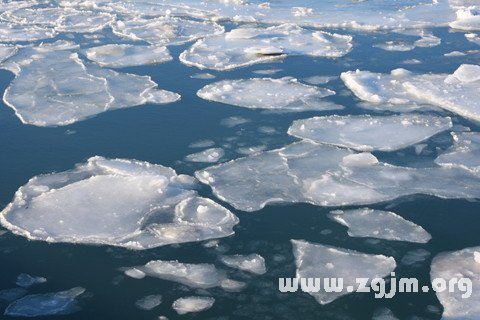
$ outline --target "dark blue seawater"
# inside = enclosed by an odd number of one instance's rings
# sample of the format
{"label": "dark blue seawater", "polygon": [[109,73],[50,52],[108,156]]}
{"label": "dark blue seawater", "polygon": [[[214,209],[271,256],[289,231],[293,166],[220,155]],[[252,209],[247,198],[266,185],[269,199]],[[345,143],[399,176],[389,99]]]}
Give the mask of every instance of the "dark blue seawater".
{"label": "dark blue seawater", "polygon": [[[440,319],[442,308],[434,293],[398,294],[392,299],[375,299],[372,294],[361,293],[344,296],[323,307],[305,293],[280,293],[277,288],[279,277],[294,277],[295,269],[290,239],[298,239],[394,257],[398,262],[408,251],[423,248],[432,255],[418,267],[398,266],[396,276],[417,277],[422,285],[430,284],[429,274],[431,258],[440,252],[480,245],[480,203],[462,200],[446,200],[419,195],[370,206],[374,208],[391,210],[425,228],[433,237],[427,245],[349,237],[345,228],[325,216],[332,209],[303,204],[271,206],[254,213],[241,212],[220,201],[240,218],[235,235],[220,240],[220,245],[231,254],[247,254],[255,252],[265,257],[268,271],[264,276],[253,276],[230,270],[232,278],[247,282],[247,288],[239,293],[229,293],[220,289],[196,290],[171,282],[153,278],[138,280],[125,277],[119,268],[144,264],[151,260],[160,259],[194,263],[212,263],[224,268],[218,260],[219,252],[196,243],[167,246],[145,251],[134,251],[111,247],[48,243],[28,240],[10,233],[0,236],[0,289],[14,288],[17,274],[24,273],[46,277],[49,282],[29,288],[29,293],[55,292],[77,286],[85,287],[88,291],[79,300],[82,311],[66,316],[56,316],[55,319],[155,319],[161,315],[176,319],[370,319],[375,309],[388,306],[401,320],[416,316],[426,319]],[[442,39],[442,45],[431,48],[417,48],[408,52],[388,52],[371,46],[392,39],[392,34],[335,31],[355,36],[353,51],[342,59],[314,59],[307,57],[291,57],[279,62],[257,65],[229,72],[209,72],[216,76],[215,80],[191,79],[192,75],[203,71],[180,64],[177,58],[162,65],[125,68],[120,71],[150,76],[161,88],[182,94],[182,101],[162,106],[148,105],[113,111],[65,127],[43,128],[22,124],[11,109],[0,102],[0,208],[6,206],[12,199],[16,190],[35,175],[68,170],[92,156],[136,159],[171,167],[178,172],[190,175],[207,165],[184,162],[184,156],[196,151],[188,145],[202,139],[214,140],[217,146],[226,145],[226,160],[241,157],[235,150],[242,146],[267,145],[271,150],[296,140],[285,133],[293,120],[328,114],[383,114],[358,108],[359,102],[338,78],[324,86],[336,91],[337,95],[326,98],[347,108],[333,112],[269,113],[204,101],[196,96],[196,91],[209,83],[223,79],[259,77],[251,71],[265,69],[282,69],[272,77],[292,76],[301,79],[316,75],[336,76],[344,71],[360,69],[376,72],[386,72],[401,67],[417,72],[451,73],[462,63],[480,64],[480,53],[471,53],[462,57],[444,57],[444,53],[480,49],[465,39],[463,33],[454,33],[446,29],[433,29],[433,33]],[[374,153],[380,160],[398,165],[425,166],[432,162],[438,151],[447,148],[451,143],[450,135],[446,132],[432,138],[429,142],[430,155],[416,155],[413,147],[393,153]],[[181,296],[208,293],[217,300],[211,309],[197,314],[178,316],[170,304]],[[142,311],[135,306],[135,301],[149,294],[162,294],[164,303],[152,311]],[[221,124],[221,120],[233,116],[249,119],[249,123],[230,128]],[[0,92],[4,91],[14,76],[10,73],[0,69]],[[479,131],[479,126],[453,114],[443,113],[452,117],[455,123]],[[262,126],[274,127],[278,133],[270,136],[257,130]],[[169,48],[175,58],[187,45]],[[215,199],[208,187],[203,186],[199,193]],[[421,64],[403,64],[406,59],[419,59]],[[8,305],[0,300],[0,314]],[[279,255],[286,258],[279,263],[274,257]],[[410,38],[399,34],[394,40]],[[321,230],[332,230],[330,234],[324,236]]]}

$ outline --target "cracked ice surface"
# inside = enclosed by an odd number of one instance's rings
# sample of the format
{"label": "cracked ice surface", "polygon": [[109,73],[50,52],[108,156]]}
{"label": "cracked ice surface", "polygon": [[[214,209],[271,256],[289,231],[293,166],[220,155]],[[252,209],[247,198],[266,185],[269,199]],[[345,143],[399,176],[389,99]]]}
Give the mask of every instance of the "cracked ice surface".
{"label": "cracked ice surface", "polygon": [[187,65],[194,66],[204,69],[210,69],[222,71],[228,70],[277,59],[282,56],[305,55],[316,57],[322,57],[337,58],[346,55],[352,48],[352,36],[335,34],[319,31],[311,31],[292,24],[284,24],[265,28],[241,27],[224,34],[199,40],[180,55],[180,60]]}
{"label": "cracked ice surface", "polygon": [[480,65],[463,64],[452,74],[415,74],[403,69],[397,69],[388,74],[373,73],[368,71],[351,71],[342,73],[341,77],[347,87],[352,90],[355,95],[361,99],[376,104],[382,104],[389,103],[394,105],[417,104],[430,104],[447,110],[469,119],[480,121],[480,92],[478,88],[480,84]]}
{"label": "cracked ice surface", "polygon": [[172,92],[157,89],[157,84],[148,77],[116,72],[108,69],[102,69],[92,64],[85,64],[74,51],[78,47],[69,43],[60,42],[55,44],[46,45],[33,48],[23,48],[1,67],[13,72],[16,76],[4,93],[4,102],[12,108],[23,123],[39,126],[52,126],[67,125],[93,116],[106,111],[144,104],[149,102],[159,104],[175,102],[181,97],[177,94]]}
{"label": "cracked ice surface", "polygon": [[301,240],[291,240],[296,264],[296,277],[300,279],[303,278],[319,278],[323,280],[329,278],[343,278],[343,290],[340,292],[325,292],[323,289],[318,292],[308,292],[321,304],[327,304],[348,293],[346,289],[348,285],[358,289],[357,278],[370,278],[369,284],[373,278],[381,278],[390,274],[396,267],[396,263],[394,258],[381,255],[366,254],[351,250],[321,245]]}
{"label": "cracked ice surface", "polygon": [[203,99],[248,108],[255,109],[259,108],[272,110],[293,111],[322,110],[329,110],[342,109],[343,107],[321,99],[336,93],[333,91],[300,83],[297,79],[287,77],[278,79],[266,78],[259,78],[236,80],[225,80],[213,83],[206,86],[198,91],[197,95]]}
{"label": "cracked ice surface", "polygon": [[430,275],[432,280],[437,278],[441,278],[448,281],[454,278],[458,279],[465,278],[470,279],[472,283],[472,291],[471,296],[466,298],[461,296],[465,293],[460,290],[437,292],[436,294],[444,309],[442,319],[459,319],[472,320],[480,318],[480,293],[477,291],[480,286],[480,247],[471,247],[459,251],[442,253],[436,256],[432,262]]}
{"label": "cracked ice surface", "polygon": [[249,211],[256,211],[271,203],[288,203],[305,202],[325,206],[362,205],[386,201],[408,195],[425,194],[445,198],[480,198],[480,190],[476,187],[480,181],[479,177],[464,169],[435,167],[431,168],[416,168],[400,167],[380,162],[372,155],[368,153],[355,154],[352,150],[305,141],[301,141],[276,150],[269,151],[224,163],[198,171],[194,174],[200,181],[211,186],[215,195],[240,210]]}
{"label": "cracked ice surface", "polygon": [[134,249],[146,249],[169,244],[197,241],[228,236],[234,233],[232,229],[238,222],[238,218],[228,210],[209,199],[199,197],[193,189],[195,181],[191,176],[177,175],[173,169],[144,162],[117,159],[111,160],[100,157],[92,157],[87,163],[79,165],[73,170],[34,177],[16,192],[14,200],[0,213],[0,222],[11,231],[30,239],[57,242],[112,245]]}
{"label": "cracked ice surface", "polygon": [[438,133],[446,130],[452,127],[451,119],[426,115],[409,115],[381,116],[371,116],[367,115],[351,116],[335,116],[316,117],[303,120],[298,120],[294,122],[287,132],[291,135],[302,139],[306,139],[321,143],[325,143],[350,148],[361,151],[371,151],[375,150],[386,151],[393,151],[407,147],[428,139]]}
{"label": "cracked ice surface", "polygon": [[430,234],[421,227],[410,221],[404,219],[400,216],[392,212],[386,211],[363,208],[364,209],[346,210],[344,211],[340,210],[332,211],[329,216],[333,220],[347,227],[348,227],[348,234],[353,237],[369,237],[381,239],[422,243],[427,243],[431,238]]}

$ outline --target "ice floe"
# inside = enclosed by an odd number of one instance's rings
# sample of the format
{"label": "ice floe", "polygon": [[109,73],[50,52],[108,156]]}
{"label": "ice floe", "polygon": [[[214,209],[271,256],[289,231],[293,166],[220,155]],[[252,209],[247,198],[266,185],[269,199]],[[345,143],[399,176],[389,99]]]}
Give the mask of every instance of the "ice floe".
{"label": "ice floe", "polygon": [[331,219],[347,227],[348,227],[348,234],[353,237],[369,237],[381,239],[421,243],[427,243],[431,238],[430,234],[421,227],[410,221],[404,219],[400,216],[390,211],[377,210],[366,208],[361,209],[347,210],[340,210],[332,211],[329,216]]}
{"label": "ice floe", "polygon": [[413,168],[396,166],[380,162],[370,153],[356,154],[350,150],[308,141],[301,141],[276,150],[268,151],[224,163],[198,171],[194,174],[200,181],[211,186],[215,195],[240,210],[249,211],[256,211],[268,204],[304,202],[325,206],[356,205],[364,205],[386,201],[407,195],[426,194],[444,198],[462,198],[473,199],[480,198],[480,190],[476,187],[480,181],[480,177],[464,169],[435,167],[429,168]]}
{"label": "ice floe", "polygon": [[22,26],[14,24],[10,24],[5,22],[0,21],[0,42],[27,42],[40,40],[52,38],[56,36],[56,32],[51,28],[43,28],[36,26]]}
{"label": "ice floe", "polygon": [[36,48],[24,48],[1,67],[11,70],[16,76],[4,93],[4,102],[14,110],[23,123],[41,126],[50,126],[67,125],[93,116],[106,111],[144,104],[148,102],[157,104],[170,103],[176,101],[180,98],[178,94],[163,90],[157,89],[157,84],[148,77],[116,72],[112,70],[103,69],[91,64],[86,64],[79,58],[78,54],[67,49],[75,48],[75,45],[67,43],[40,46]]}
{"label": "ice floe", "polygon": [[206,86],[198,91],[197,95],[202,98],[208,100],[237,106],[247,108],[256,109],[258,108],[271,110],[294,111],[321,110],[328,110],[341,109],[342,107],[322,99],[336,93],[332,91],[300,83],[297,79],[286,77],[281,79],[263,78],[258,78],[238,80],[223,80]]}
{"label": "ice floe", "polygon": [[[466,319],[471,320],[480,318],[480,293],[478,289],[480,286],[480,247],[471,247],[459,251],[443,253],[436,256],[432,262],[430,275],[432,280],[440,278],[447,281],[447,288],[442,292],[437,292],[436,294],[444,309],[442,319]],[[470,297],[465,289],[467,284],[463,282],[463,288],[459,285],[452,290],[448,290],[448,284],[452,279],[456,279],[461,282],[463,278],[469,279],[472,284],[472,291]]]}
{"label": "ice floe", "polygon": [[408,266],[415,266],[419,265],[425,261],[431,254],[430,252],[424,249],[420,248],[421,249],[416,249],[408,252],[403,256],[401,260],[401,264]]}
{"label": "ice floe", "polygon": [[226,265],[230,267],[260,275],[266,273],[265,259],[261,256],[257,254],[252,254],[248,255],[240,255],[224,256],[220,257],[220,261]]}
{"label": "ice floe", "polygon": [[420,48],[433,47],[438,45],[441,43],[441,39],[428,32],[422,30],[416,31],[409,30],[407,31],[397,31],[398,33],[406,35],[417,36],[420,38],[412,42],[404,41],[387,41],[384,43],[373,45],[376,47],[388,51],[409,51],[414,49],[418,47]]}
{"label": "ice floe", "polygon": [[183,52],[180,56],[180,60],[187,65],[222,71],[247,66],[252,64],[274,60],[284,56],[301,55],[307,55],[315,57],[324,57],[337,58],[346,55],[351,49],[352,36],[334,34],[321,31],[311,31],[292,24],[279,25],[266,28],[241,27],[224,34],[199,40],[190,48]]}
{"label": "ice floe", "polygon": [[228,236],[234,233],[232,229],[238,222],[238,218],[225,208],[209,199],[199,197],[194,189],[195,181],[191,176],[179,175],[171,168],[138,161],[117,159],[111,160],[100,157],[93,157],[73,170],[34,177],[16,192],[14,200],[0,213],[0,222],[13,232],[31,239],[52,242],[60,242],[113,245],[134,249],[146,249],[169,244],[197,241]]}
{"label": "ice floe", "polygon": [[76,298],[85,292],[85,288],[77,287],[65,291],[50,293],[28,295],[10,304],[5,311],[5,315],[19,317],[36,317],[40,316],[63,315],[70,314],[80,310],[77,304]]}
{"label": "ice floe", "polygon": [[343,281],[342,291],[338,292],[326,292],[322,282],[320,291],[316,292],[308,292],[321,304],[327,304],[348,293],[347,286],[353,286],[354,289],[358,288],[357,278],[369,278],[369,285],[374,278],[383,278],[393,272],[396,267],[396,263],[394,258],[381,255],[366,254],[351,250],[327,246],[308,242],[301,240],[292,240],[293,252],[295,257],[296,267],[296,276],[301,284],[301,279],[314,278],[323,280],[331,278],[340,278],[339,281]]}
{"label": "ice floe", "polygon": [[221,148],[210,148],[203,151],[196,153],[191,154],[186,156],[186,160],[189,161],[194,162],[213,163],[217,162],[223,157],[225,153],[223,149]]}
{"label": "ice floe", "polygon": [[143,310],[151,310],[155,308],[161,304],[162,302],[162,296],[160,295],[148,295],[136,301],[135,304],[137,307]]}
{"label": "ice floe", "polygon": [[123,68],[121,67],[155,64],[166,62],[172,60],[172,58],[167,48],[163,46],[149,46],[120,44],[121,45],[114,44],[110,44],[91,48],[90,48],[85,51],[87,58],[97,63],[101,66],[106,67]]}
{"label": "ice floe", "polygon": [[178,298],[180,299],[175,300],[173,304],[172,303],[172,308],[180,315],[189,313],[198,312],[210,309],[214,305],[215,299],[211,297],[191,296],[193,297]]}
{"label": "ice floe", "polygon": [[480,30],[480,7],[476,8],[477,7],[470,7],[458,10],[456,14],[458,19],[450,23],[450,27],[456,29],[468,31],[473,31]]}
{"label": "ice floe", "polygon": [[312,140],[316,142],[336,145],[350,148],[361,151],[371,151],[375,150],[386,151],[392,151],[404,148],[426,140],[436,134],[452,127],[452,122],[450,118],[446,117],[445,118],[426,115],[408,115],[380,116],[359,115],[357,116],[334,116],[316,117],[303,120],[296,120],[288,130],[289,134],[299,138]]}
{"label": "ice floe", "polygon": [[479,65],[463,64],[452,74],[415,74],[403,69],[397,69],[388,74],[382,74],[365,71],[350,71],[341,74],[341,78],[358,98],[376,104],[383,104],[387,103],[403,105],[412,103],[433,105],[473,120],[480,121],[480,92],[478,88],[480,81]]}
{"label": "ice floe", "polygon": [[472,171],[476,173],[480,173],[480,133],[476,132],[456,132],[452,134],[454,141],[454,145],[435,159],[436,163],[442,166],[446,166],[461,167]]}
{"label": "ice floe", "polygon": [[39,284],[47,282],[47,279],[43,277],[33,276],[23,273],[17,276],[16,284],[21,287],[27,288],[32,286],[36,284]]}

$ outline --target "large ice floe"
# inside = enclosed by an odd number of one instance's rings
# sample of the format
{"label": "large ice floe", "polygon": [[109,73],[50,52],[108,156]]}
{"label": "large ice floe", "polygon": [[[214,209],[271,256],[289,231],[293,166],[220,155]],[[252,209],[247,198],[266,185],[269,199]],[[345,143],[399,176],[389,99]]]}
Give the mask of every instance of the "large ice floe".
{"label": "large ice floe", "polygon": [[[470,7],[459,9],[456,14],[457,15],[457,19],[449,24],[451,28],[468,31],[473,31],[480,30],[480,6],[478,7]],[[480,5],[480,4],[480,3],[476,3]]]}
{"label": "large ice floe", "polygon": [[109,67],[120,68],[130,66],[134,66],[156,64],[166,62],[172,60],[172,58],[167,48],[163,46],[147,46],[139,45],[117,44],[110,44],[91,48],[85,50],[86,57],[103,67]]}
{"label": "large ice floe", "polygon": [[174,102],[180,98],[179,94],[163,90],[157,89],[157,84],[148,77],[116,72],[112,70],[100,68],[93,64],[84,63],[74,51],[78,46],[67,42],[56,43],[23,48],[13,57],[3,64],[2,68],[10,70],[16,76],[4,93],[4,102],[13,109],[23,123],[41,126],[52,126],[67,125],[93,116],[103,112],[148,103],[161,104]]}
{"label": "large ice floe", "polygon": [[251,254],[249,255],[240,255],[224,256],[220,257],[221,262],[230,267],[260,275],[266,273],[265,259],[261,256],[257,254]]}
{"label": "large ice floe", "polygon": [[209,309],[214,305],[215,299],[211,297],[192,296],[192,297],[179,298],[173,302],[172,307],[179,315],[190,313],[203,311]]}
{"label": "large ice floe", "polygon": [[228,236],[234,233],[232,229],[238,222],[238,218],[228,210],[209,199],[199,197],[194,189],[195,181],[191,176],[179,175],[171,168],[138,161],[117,159],[111,160],[100,157],[94,157],[70,171],[37,176],[33,178],[16,192],[14,200],[0,214],[0,223],[13,232],[31,239],[52,242],[60,242],[113,245],[134,249],[146,249],[169,244],[197,241]]}
{"label": "large ice floe", "polygon": [[335,94],[334,91],[300,83],[297,79],[288,77],[278,79],[266,78],[259,78],[236,80],[225,80],[213,83],[206,86],[198,91],[197,95],[202,98],[208,100],[237,106],[247,108],[255,109],[259,108],[264,109],[282,111],[298,111],[321,110],[328,110],[341,109],[342,107],[333,103],[323,100],[323,98]]}
{"label": "large ice floe", "polygon": [[400,216],[390,211],[377,210],[366,208],[361,209],[349,210],[336,210],[331,212],[329,216],[331,219],[347,227],[348,227],[348,234],[353,237],[369,237],[381,239],[421,243],[427,243],[431,238],[430,234],[421,227],[410,221],[404,219]]}
{"label": "large ice floe", "polygon": [[292,24],[284,24],[267,28],[253,27],[240,27],[224,34],[199,40],[190,48],[184,51],[180,56],[180,60],[187,65],[222,71],[273,60],[290,55],[306,55],[316,57],[324,57],[337,58],[345,55],[352,49],[352,36],[335,34],[319,31],[311,31]]}
{"label": "large ice floe", "polygon": [[415,103],[420,104],[430,104],[447,110],[469,119],[480,121],[480,81],[480,65],[463,64],[452,74],[415,74],[404,69],[397,69],[388,74],[373,73],[368,71],[350,71],[341,74],[341,78],[348,87],[361,99],[376,104],[384,104],[388,103],[402,105]]}
{"label": "large ice floe", "polygon": [[[442,292],[437,292],[436,294],[444,309],[442,319],[459,319],[472,320],[480,318],[480,293],[478,289],[480,286],[480,247],[473,247],[453,252],[442,253],[438,255],[433,259],[430,274],[432,281],[439,278],[447,281],[447,288]],[[470,279],[472,286],[472,291],[470,296],[468,295],[466,283],[460,284],[452,290],[448,289],[452,279],[463,281],[462,278]]]}
{"label": "large ice floe", "polygon": [[77,304],[76,298],[85,292],[85,288],[77,287],[65,291],[50,293],[28,295],[10,304],[5,311],[5,315],[17,317],[37,317],[41,316],[64,315],[73,313],[80,310],[79,306]]}
{"label": "large ice floe", "polygon": [[[396,263],[394,258],[381,255],[366,254],[352,250],[322,245],[300,240],[292,240],[293,252],[296,264],[296,277],[301,285],[301,279],[321,279],[321,289],[317,292],[307,292],[311,295],[321,304],[327,304],[335,300],[340,297],[355,291],[359,286],[357,278],[369,278],[369,285],[373,279],[385,277],[395,270]],[[335,278],[343,282],[342,291],[336,292],[326,292],[324,280]],[[352,291],[347,291],[347,286],[352,286]]]}
{"label": "large ice floe", "polygon": [[452,127],[451,119],[426,115],[409,115],[381,116],[376,117],[367,115],[351,116],[333,116],[317,117],[295,121],[289,129],[288,133],[298,138],[312,140],[316,142],[336,145],[350,148],[361,151],[371,151],[375,150],[386,151],[392,151],[400,149],[416,144],[429,138],[436,134]]}
{"label": "large ice floe", "polygon": [[442,166],[453,167],[461,167],[479,174],[480,172],[480,133],[476,132],[462,132],[452,134],[455,144],[444,153],[438,156],[435,160],[436,163]]}
{"label": "large ice floe", "polygon": [[370,204],[390,200],[407,195],[426,194],[444,198],[465,198],[469,199],[480,198],[480,189],[476,187],[480,182],[480,177],[467,170],[460,168],[437,167],[425,168],[413,168],[396,166],[380,162],[371,153],[355,153],[351,150],[309,141],[300,141],[279,149],[264,152],[217,165],[195,172],[196,177],[202,182],[211,186],[215,195],[238,209],[246,211],[256,211],[271,203],[288,203],[305,202],[325,206],[358,205]]}

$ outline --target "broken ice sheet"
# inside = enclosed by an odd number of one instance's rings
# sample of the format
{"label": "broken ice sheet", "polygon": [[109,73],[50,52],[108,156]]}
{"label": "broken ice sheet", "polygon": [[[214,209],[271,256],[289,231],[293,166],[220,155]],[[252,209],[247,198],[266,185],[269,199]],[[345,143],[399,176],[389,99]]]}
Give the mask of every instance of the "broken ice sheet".
{"label": "broken ice sheet", "polygon": [[279,25],[265,28],[242,27],[221,35],[209,37],[198,41],[180,55],[181,62],[191,66],[222,71],[228,70],[277,59],[281,56],[304,55],[319,57],[339,58],[345,55],[352,49],[352,36],[333,34],[321,31],[311,31],[292,24]]}
{"label": "broken ice sheet", "polygon": [[200,152],[187,155],[185,159],[188,161],[193,162],[213,163],[217,162],[223,157],[225,153],[223,149],[221,148],[210,148]]}
{"label": "broken ice sheet", "polygon": [[263,78],[257,78],[237,80],[225,80],[213,83],[206,86],[198,91],[197,95],[203,99],[232,105],[247,108],[256,109],[258,108],[271,110],[292,111],[331,110],[342,109],[342,107],[331,102],[323,100],[322,98],[335,94],[333,91],[300,83],[297,79],[287,77],[279,79]]}
{"label": "broken ice sheet", "polygon": [[76,298],[85,292],[85,288],[77,287],[68,290],[54,293],[36,294],[28,295],[10,304],[5,311],[5,315],[19,317],[33,317],[70,314],[80,310],[77,304]]}
{"label": "broken ice sheet", "polygon": [[195,181],[191,176],[179,175],[171,168],[138,161],[117,159],[111,160],[100,157],[93,157],[73,170],[34,177],[16,192],[14,200],[0,214],[0,223],[13,232],[31,239],[52,242],[59,242],[112,245],[134,249],[146,249],[169,244],[189,242],[229,236],[235,232],[231,229],[238,223],[238,218],[225,208],[209,199],[199,197],[194,189]]}
{"label": "broken ice sheet", "polygon": [[130,66],[135,66],[157,64],[173,60],[167,48],[163,46],[147,46],[139,45],[117,44],[110,44],[91,48],[85,50],[86,57],[103,67],[107,67],[120,68]]}
{"label": "broken ice sheet", "polygon": [[371,116],[367,115],[349,116],[333,116],[317,117],[295,121],[288,130],[289,134],[298,138],[312,140],[316,142],[336,145],[350,148],[361,151],[371,151],[375,150],[386,151],[392,151],[402,149],[428,139],[434,135],[452,127],[452,120],[448,117],[444,118],[440,117],[425,115],[405,114],[407,115],[381,116]]}
{"label": "broken ice sheet", "polygon": [[480,133],[476,132],[456,132],[452,134],[454,141],[454,145],[436,158],[435,162],[441,166],[460,167],[470,170],[476,173],[480,173]]}
{"label": "broken ice sheet", "polygon": [[44,45],[34,48],[24,48],[1,66],[11,71],[17,76],[5,91],[4,102],[13,109],[23,123],[41,126],[52,126],[67,125],[93,116],[106,111],[144,104],[148,102],[158,104],[175,102],[181,97],[177,93],[157,89],[157,84],[148,77],[116,72],[108,69],[102,69],[92,64],[85,64],[76,53],[70,50],[77,48],[73,44],[62,42]]}
{"label": "broken ice sheet", "polygon": [[471,247],[459,251],[442,253],[436,256],[432,262],[430,276],[432,281],[438,278],[446,280],[448,285],[448,281],[454,278],[458,279],[467,278],[472,282],[472,291],[470,296],[464,291],[466,288],[459,290],[460,286],[455,288],[452,293],[447,290],[436,293],[437,297],[444,308],[442,319],[459,319],[472,320],[480,318],[480,293],[478,289],[480,286],[480,247]]}
{"label": "broken ice sheet", "polygon": [[226,265],[230,267],[249,272],[259,275],[266,273],[265,259],[261,256],[257,254],[251,254],[249,255],[238,255],[224,256],[220,257],[220,261]]}
{"label": "broken ice sheet", "polygon": [[172,308],[180,315],[194,312],[198,312],[203,311],[209,309],[214,305],[215,299],[211,297],[191,296],[193,297],[178,298],[180,299],[175,300],[173,304],[172,303]]}
{"label": "broken ice sheet", "polygon": [[303,278],[318,278],[323,280],[329,278],[343,278],[343,290],[340,292],[325,292],[323,289],[318,292],[308,292],[321,304],[327,304],[344,295],[349,294],[345,288],[352,285],[355,289],[359,287],[356,279],[361,278],[369,278],[369,284],[373,278],[382,278],[393,272],[396,267],[396,263],[394,258],[381,255],[366,254],[351,250],[327,246],[308,242],[301,240],[291,240],[296,264],[296,277],[300,279]]}
{"label": "broken ice sheet", "polygon": [[469,119],[480,121],[480,92],[478,88],[480,84],[480,65],[463,64],[452,74],[415,74],[404,69],[395,69],[389,74],[382,74],[365,71],[351,71],[342,73],[341,77],[347,87],[352,90],[355,95],[361,99],[376,104],[383,104],[387,103],[403,105],[408,104],[430,104],[447,110]]}
{"label": "broken ice sheet", "polygon": [[333,211],[328,215],[331,219],[347,227],[349,236],[356,237],[369,237],[381,239],[419,243],[427,243],[431,238],[430,234],[421,227],[410,221],[404,219],[400,216],[392,212],[386,211],[363,208],[364,209],[346,210],[339,210]]}
{"label": "broken ice sheet", "polygon": [[324,206],[364,205],[392,200],[403,196],[417,194],[426,194],[444,198],[456,198],[475,199],[480,198],[480,189],[476,187],[480,182],[480,177],[464,169],[435,167],[431,168],[412,168],[395,166],[380,162],[370,153],[355,153],[351,150],[317,143],[310,141],[299,141],[280,149],[268,151],[224,163],[198,171],[194,174],[200,181],[210,186],[217,197],[240,210],[249,211],[257,211],[268,204],[304,202]]}

